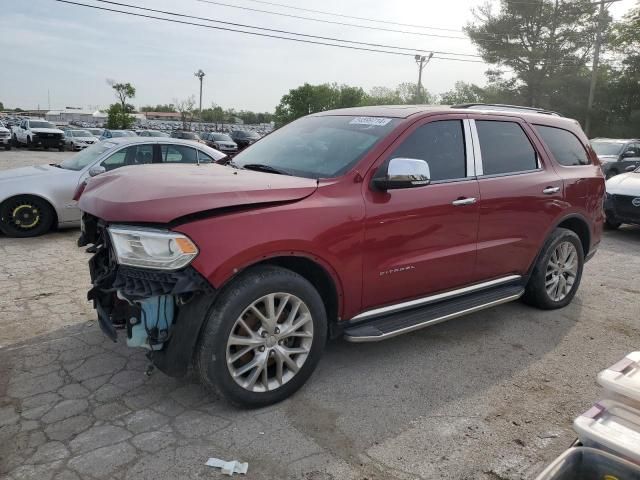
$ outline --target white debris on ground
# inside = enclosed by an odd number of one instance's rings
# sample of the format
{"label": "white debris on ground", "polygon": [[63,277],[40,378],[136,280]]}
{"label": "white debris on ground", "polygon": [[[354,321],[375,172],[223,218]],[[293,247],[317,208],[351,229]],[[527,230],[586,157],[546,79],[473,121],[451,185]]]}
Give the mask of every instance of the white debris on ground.
{"label": "white debris on ground", "polygon": [[244,462],[239,462],[236,460],[231,461],[227,461],[212,457],[207,460],[206,465],[211,467],[220,468],[222,473],[231,476],[235,473],[246,474],[248,469],[248,463]]}

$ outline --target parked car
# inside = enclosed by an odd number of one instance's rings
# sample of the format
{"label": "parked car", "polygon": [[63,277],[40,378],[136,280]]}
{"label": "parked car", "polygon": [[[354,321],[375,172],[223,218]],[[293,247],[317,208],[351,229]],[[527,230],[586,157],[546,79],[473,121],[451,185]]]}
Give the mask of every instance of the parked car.
{"label": "parked car", "polygon": [[124,137],[133,137],[137,136],[135,132],[128,130],[116,130],[104,129],[100,138],[101,141],[108,139]]}
{"label": "parked car", "polygon": [[81,150],[100,141],[97,137],[91,134],[88,130],[70,129],[65,129],[64,134],[65,144],[67,148],[74,151]]}
{"label": "parked car", "polygon": [[154,163],[162,164],[163,169],[171,166],[163,164],[196,164],[212,163],[224,158],[223,154],[206,146],[176,139],[129,137],[122,137],[103,141],[92,145],[58,164],[52,165],[40,165],[0,171],[0,230],[6,235],[16,237],[26,237],[40,235],[56,227],[60,228],[78,226],[80,222],[80,211],[74,196],[89,178],[121,167]]}
{"label": "parked car", "polygon": [[171,137],[173,138],[177,138],[186,140],[190,140],[198,142],[204,143],[198,134],[193,132],[182,130],[176,130],[171,133]]}
{"label": "parked car", "polygon": [[607,179],[624,172],[633,170],[640,165],[640,140],[636,139],[617,139],[598,138],[591,140],[591,145],[596,152],[601,163],[603,172]]}
{"label": "parked car", "polygon": [[163,132],[155,130],[138,130],[136,132],[138,136],[147,137],[169,137],[169,135]]}
{"label": "parked car", "polygon": [[12,141],[11,138],[11,133],[9,129],[5,127],[5,126],[1,121],[0,123],[0,145],[4,146],[5,150],[10,150]]}
{"label": "parked car", "polygon": [[245,148],[254,143],[261,138],[257,133],[251,131],[237,130],[233,130],[230,134],[230,136],[237,145],[237,149],[241,150]]}
{"label": "parked car", "polygon": [[515,107],[491,111],[480,106],[446,107],[362,107],[317,113],[288,124],[236,156],[228,165],[215,165],[206,170],[151,167],[112,172],[91,180],[80,200],[84,226],[79,245],[94,244],[99,252],[91,259],[92,288],[89,295],[97,309],[100,327],[114,340],[117,326],[124,327],[128,345],[149,348],[151,361],[168,375],[185,375],[192,359],[201,381],[236,403],[252,407],[274,403],[292,394],[309,378],[320,358],[328,335],[354,342],[376,342],[472,312],[521,298],[542,309],[562,308],[572,301],[580,283],[584,262],[597,252],[603,225],[604,177],[588,140],[575,120]]}
{"label": "parked car", "polygon": [[104,131],[104,129],[100,128],[86,128],[86,130],[99,139],[102,135]]}
{"label": "parked car", "polygon": [[611,229],[617,229],[620,225],[624,223],[640,225],[640,166],[633,171],[621,174],[607,180],[606,185],[606,198],[605,202],[606,226]]}
{"label": "parked car", "polygon": [[40,146],[45,149],[52,148],[58,148],[61,152],[65,148],[63,131],[59,129],[54,125],[46,120],[29,118],[21,121],[19,125],[12,128],[12,138],[14,145],[18,146],[22,145],[31,148]]}
{"label": "parked car", "polygon": [[207,145],[220,151],[224,153],[231,154],[237,152],[238,148],[237,144],[226,134],[214,132],[204,133],[202,138]]}

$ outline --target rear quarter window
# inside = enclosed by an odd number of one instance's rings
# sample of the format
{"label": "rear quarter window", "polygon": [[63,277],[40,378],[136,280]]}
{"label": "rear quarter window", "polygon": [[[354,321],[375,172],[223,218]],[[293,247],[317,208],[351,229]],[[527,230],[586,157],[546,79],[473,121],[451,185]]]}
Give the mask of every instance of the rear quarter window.
{"label": "rear quarter window", "polygon": [[564,166],[574,166],[587,165],[591,163],[584,147],[578,138],[572,133],[563,129],[554,127],[539,125],[534,125],[534,127],[549,149],[558,163]]}

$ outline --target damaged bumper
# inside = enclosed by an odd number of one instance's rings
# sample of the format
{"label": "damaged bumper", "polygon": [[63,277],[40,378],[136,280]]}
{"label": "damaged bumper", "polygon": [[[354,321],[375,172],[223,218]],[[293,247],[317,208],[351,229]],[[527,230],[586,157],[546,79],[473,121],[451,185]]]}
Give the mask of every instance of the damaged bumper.
{"label": "damaged bumper", "polygon": [[78,242],[79,247],[93,242],[95,253],[89,262],[92,287],[88,293],[88,299],[92,301],[97,313],[99,325],[105,335],[115,342],[120,337],[126,336],[127,345],[131,347],[142,347],[149,350],[147,355],[154,365],[169,375],[178,376],[186,374],[201,326],[215,297],[215,290],[199,273],[189,266],[177,271],[165,271],[118,265],[105,226],[95,219],[84,217],[82,235]]}

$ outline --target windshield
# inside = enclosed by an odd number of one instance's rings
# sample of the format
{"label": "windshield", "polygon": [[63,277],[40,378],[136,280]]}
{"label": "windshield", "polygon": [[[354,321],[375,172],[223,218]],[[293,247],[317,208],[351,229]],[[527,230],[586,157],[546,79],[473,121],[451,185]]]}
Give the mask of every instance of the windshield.
{"label": "windshield", "polygon": [[398,123],[396,119],[372,117],[333,116],[305,117],[289,124],[265,137],[235,157],[233,164],[242,167],[249,164],[262,164],[298,176],[310,178],[330,178],[344,174],[362,158],[377,142],[388,134]]}
{"label": "windshield", "polygon": [[88,131],[93,135],[101,135],[103,130],[101,129],[90,129],[86,130]]}
{"label": "windshield", "polygon": [[624,145],[623,143],[613,142],[600,142],[596,141],[591,143],[591,144],[597,155],[601,156],[608,155],[619,155]]}
{"label": "windshield", "polygon": [[102,154],[116,145],[116,144],[109,142],[104,142],[100,143],[97,143],[81,151],[72,157],[65,160],[58,165],[61,168],[77,171],[81,170],[94,162]]}
{"label": "windshield", "polygon": [[85,130],[72,130],[71,132],[72,136],[77,137],[89,137],[93,136],[89,131]]}
{"label": "windshield", "polygon": [[48,122],[44,121],[30,121],[29,124],[30,128],[50,128],[52,129],[57,128],[54,125]]}
{"label": "windshield", "polygon": [[227,141],[232,142],[232,140],[228,135],[216,133],[212,133],[211,136],[214,139],[212,140],[221,141]]}

